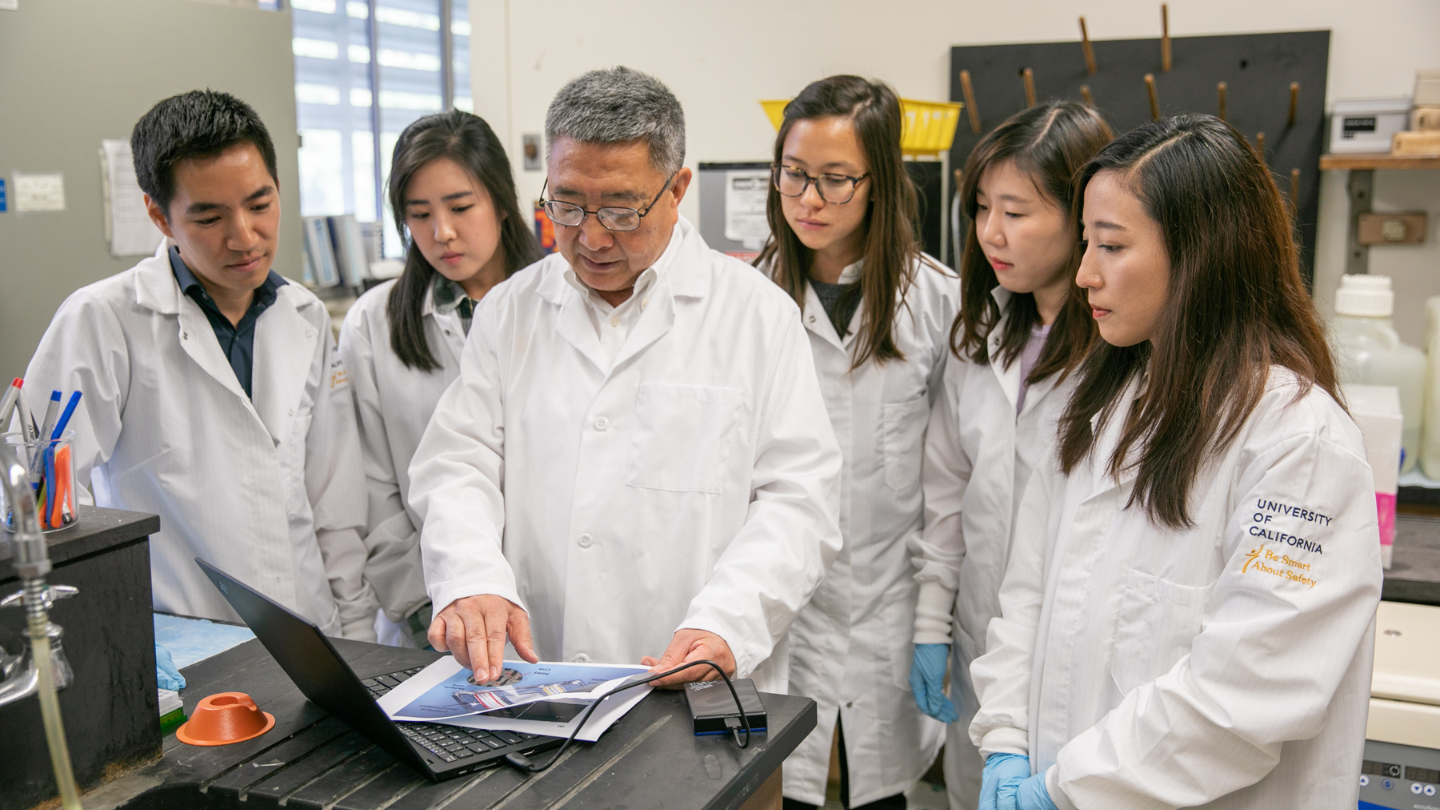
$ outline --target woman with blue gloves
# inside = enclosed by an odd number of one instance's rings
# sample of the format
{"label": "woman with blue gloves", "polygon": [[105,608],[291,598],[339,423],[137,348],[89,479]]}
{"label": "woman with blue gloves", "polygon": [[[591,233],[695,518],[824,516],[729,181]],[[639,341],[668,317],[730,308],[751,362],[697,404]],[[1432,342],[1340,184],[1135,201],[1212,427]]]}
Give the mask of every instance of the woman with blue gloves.
{"label": "woman with blue gloves", "polygon": [[[961,267],[964,303],[950,333],[951,358],[931,415],[925,449],[925,529],[910,540],[920,586],[915,624],[915,651],[909,678],[916,703],[926,713],[948,724],[944,766],[951,807],[974,810],[980,792],[982,759],[968,737],[968,725],[978,705],[969,678],[969,663],[985,651],[987,624],[999,613],[998,594],[1009,553],[1011,523],[1030,472],[1054,451],[1054,421],[1072,389],[1069,376],[1094,338],[1094,325],[1073,275],[1079,262],[1078,233],[1071,207],[1074,174],[1112,138],[1110,129],[1093,109],[1077,102],[1055,102],[1027,109],[1002,123],[975,146],[964,170],[960,198],[970,221]],[[941,689],[948,662],[956,708]]]}
{"label": "woman with blue gloves", "polygon": [[959,279],[922,253],[915,230],[917,198],[901,158],[902,113],[896,93],[885,84],[842,74],[811,83],[788,104],[777,136],[767,210],[772,236],[756,263],[799,304],[829,418],[844,455],[839,519],[845,544],[813,598],[790,625],[789,689],[818,701],[817,727],[785,762],[784,803],[788,810],[824,805],[833,741],[839,741],[842,801],[848,808],[905,808],[905,793],[929,767],[941,743],[942,727],[916,710],[908,691],[903,663],[911,657],[909,632],[916,597],[905,539],[922,526],[921,463],[928,412],[948,358],[947,335],[958,305]]}
{"label": "woman with blue gloves", "polygon": [[1000,598],[1002,615],[989,625],[987,651],[970,669],[981,704],[969,731],[987,761],[981,806],[1010,810],[1203,807],[1213,810],[1302,810],[1356,806],[1369,698],[1374,620],[1382,579],[1373,481],[1359,430],[1340,404],[1336,372],[1321,324],[1301,278],[1290,218],[1270,172],[1242,135],[1214,116],[1183,115],[1146,125],[1117,139],[1086,166],[1079,178],[1085,251],[1077,276],[1102,337],[1080,366],[1058,428],[1058,457],[1038,467],[1025,493]]}

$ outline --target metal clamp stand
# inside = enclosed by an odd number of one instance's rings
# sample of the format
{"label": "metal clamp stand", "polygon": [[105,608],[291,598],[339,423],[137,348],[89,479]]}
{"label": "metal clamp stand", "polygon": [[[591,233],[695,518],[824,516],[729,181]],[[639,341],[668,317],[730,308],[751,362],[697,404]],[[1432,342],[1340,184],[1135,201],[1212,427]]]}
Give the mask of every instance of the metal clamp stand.
{"label": "metal clamp stand", "polygon": [[0,650],[0,668],[7,676],[0,684],[0,706],[37,693],[39,698],[47,743],[63,806],[67,810],[79,810],[81,806],[61,719],[57,693],[57,674],[70,672],[69,666],[52,646],[52,637],[58,642],[61,630],[50,622],[48,614],[54,600],[74,595],[77,590],[63,586],[49,588],[44,580],[51,567],[26,466],[21,463],[12,447],[0,443],[0,483],[4,488],[15,519],[15,567],[22,580],[24,590],[3,600],[3,605],[24,604],[30,643],[28,668]]}

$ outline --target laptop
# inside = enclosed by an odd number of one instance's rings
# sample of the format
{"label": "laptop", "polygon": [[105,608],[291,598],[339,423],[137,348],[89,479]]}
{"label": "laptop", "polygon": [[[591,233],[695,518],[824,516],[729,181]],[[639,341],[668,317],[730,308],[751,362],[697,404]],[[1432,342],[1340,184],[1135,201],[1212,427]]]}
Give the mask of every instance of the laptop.
{"label": "laptop", "polygon": [[[486,731],[433,723],[393,721],[376,703],[377,698],[424,669],[420,666],[368,679],[359,678],[317,626],[197,557],[200,567],[306,697],[387,752],[436,782],[465,775],[501,762],[510,753],[529,754],[553,748],[564,742],[562,738],[501,731]],[[564,705],[565,713],[573,714],[577,709]]]}

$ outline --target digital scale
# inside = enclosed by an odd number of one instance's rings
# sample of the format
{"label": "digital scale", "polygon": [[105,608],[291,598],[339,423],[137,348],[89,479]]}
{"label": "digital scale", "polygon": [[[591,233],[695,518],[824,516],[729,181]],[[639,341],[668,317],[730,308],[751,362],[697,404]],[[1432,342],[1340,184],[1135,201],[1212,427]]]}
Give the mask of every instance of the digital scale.
{"label": "digital scale", "polygon": [[1375,659],[1366,740],[1359,794],[1359,810],[1440,810],[1440,608],[1399,602],[1381,602],[1377,614]]}

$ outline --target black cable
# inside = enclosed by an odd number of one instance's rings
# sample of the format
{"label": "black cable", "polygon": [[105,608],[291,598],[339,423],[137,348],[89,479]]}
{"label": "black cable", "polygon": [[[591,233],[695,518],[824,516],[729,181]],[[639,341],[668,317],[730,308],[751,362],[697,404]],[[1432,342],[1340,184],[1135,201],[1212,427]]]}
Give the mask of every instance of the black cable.
{"label": "black cable", "polygon": [[532,773],[539,773],[554,764],[575,739],[579,732],[602,701],[620,692],[664,678],[695,666],[707,665],[714,669],[724,681],[732,695],[745,731],[745,741],[740,743],[738,731],[740,727],[733,727],[731,731],[739,748],[746,749],[751,741],[751,727],[750,722],[731,680],[724,670],[712,661],[702,660],[684,664],[671,670],[649,676],[643,679],[625,684],[612,690],[590,704],[567,739],[544,764],[533,763],[522,753],[512,753],[505,756],[506,762],[519,769]]}

